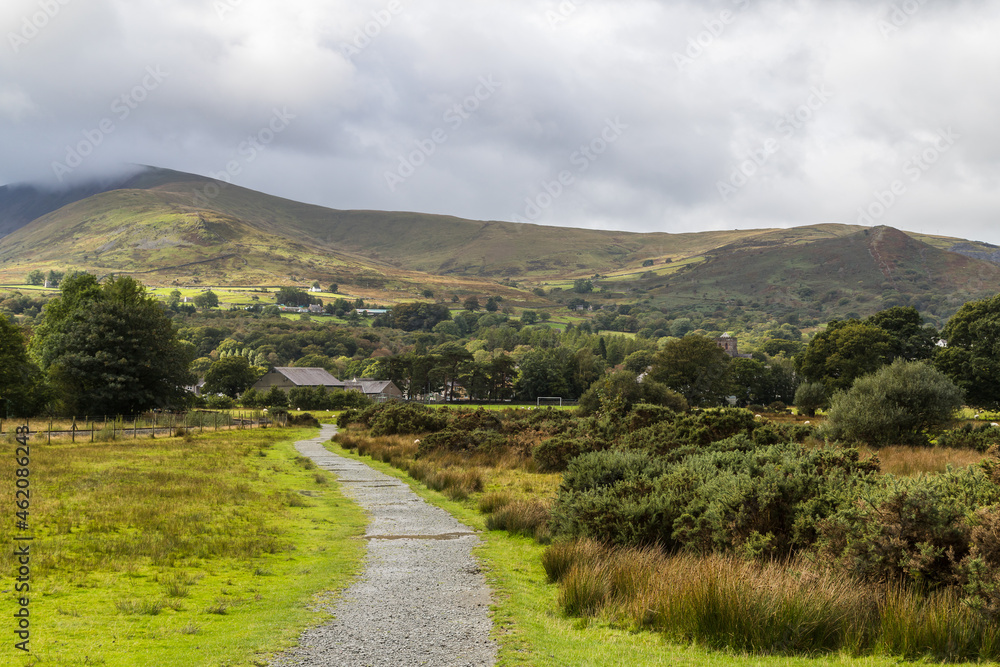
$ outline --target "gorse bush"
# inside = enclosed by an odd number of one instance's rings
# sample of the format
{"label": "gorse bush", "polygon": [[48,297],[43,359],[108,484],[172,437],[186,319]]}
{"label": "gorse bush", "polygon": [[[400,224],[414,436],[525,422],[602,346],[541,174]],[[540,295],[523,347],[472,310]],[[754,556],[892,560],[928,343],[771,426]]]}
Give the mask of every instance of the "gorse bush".
{"label": "gorse bush", "polygon": [[850,490],[876,473],[878,464],[860,461],[856,450],[828,449],[806,449],[793,443],[760,448],[744,434],[709,445],[675,460],[645,451],[608,451],[585,454],[573,460],[564,475],[553,510],[553,529],[556,536],[593,538],[622,546],[659,545],[668,549],[680,548],[700,551],[737,551],[753,556],[782,556],[814,544],[818,520],[832,514],[843,504],[854,500]]}
{"label": "gorse bush", "polygon": [[838,563],[861,578],[871,580],[899,580],[918,584],[928,589],[954,584],[974,586],[987,605],[995,594],[987,590],[991,585],[977,570],[980,565],[991,568],[1000,566],[1000,541],[993,529],[993,507],[1000,502],[1000,490],[986,468],[979,466],[940,474],[907,479],[887,476],[876,479],[865,490],[864,501],[843,505],[833,514],[819,522],[818,551],[826,560]]}
{"label": "gorse bush", "polygon": [[977,425],[965,424],[960,427],[945,431],[938,435],[936,442],[937,446],[944,447],[973,449],[980,452],[987,452],[991,447],[1000,446],[1000,428],[987,424]]}
{"label": "gorse bush", "polygon": [[565,470],[571,460],[580,455],[587,452],[600,450],[605,448],[605,444],[581,438],[576,438],[565,435],[558,435],[543,442],[534,448],[531,455],[536,464],[539,472],[560,472]]}
{"label": "gorse bush", "polygon": [[371,407],[361,413],[360,420],[369,427],[372,435],[417,434],[442,430],[447,424],[447,417],[435,409],[416,404],[389,403],[384,405]]}

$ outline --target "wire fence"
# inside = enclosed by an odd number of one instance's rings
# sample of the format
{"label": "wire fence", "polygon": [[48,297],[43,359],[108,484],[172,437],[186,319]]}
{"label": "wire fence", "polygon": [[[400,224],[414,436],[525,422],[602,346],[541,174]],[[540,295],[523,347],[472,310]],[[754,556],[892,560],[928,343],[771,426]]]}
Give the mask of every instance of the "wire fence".
{"label": "wire fence", "polygon": [[131,416],[90,416],[63,418],[0,419],[0,438],[12,439],[18,426],[28,426],[32,441],[90,442],[129,439],[167,437],[209,431],[237,430],[289,425],[287,414],[269,415],[266,410],[224,411],[199,411],[181,413],[165,412],[149,412]]}

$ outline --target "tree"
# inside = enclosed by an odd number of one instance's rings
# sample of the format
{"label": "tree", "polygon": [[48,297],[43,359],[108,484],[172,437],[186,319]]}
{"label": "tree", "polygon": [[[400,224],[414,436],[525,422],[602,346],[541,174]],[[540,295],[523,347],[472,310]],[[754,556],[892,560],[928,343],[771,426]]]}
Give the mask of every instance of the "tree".
{"label": "tree", "polygon": [[537,323],[539,319],[538,314],[534,311],[524,311],[521,315],[521,322],[525,325],[531,325]]}
{"label": "tree", "polygon": [[664,406],[682,412],[687,410],[687,403],[681,395],[668,389],[663,385],[647,378],[639,383],[637,373],[627,370],[620,370],[605,375],[593,383],[581,397],[579,403],[580,414],[585,416],[599,412],[607,415],[624,416],[638,403],[645,403]]}
{"label": "tree", "polygon": [[[316,303],[316,299],[312,297],[306,292],[298,288],[292,287],[281,287],[277,293],[276,298],[276,303],[282,305],[288,306],[303,307]],[[359,308],[364,307],[363,304]]]}
{"label": "tree", "polygon": [[962,404],[962,392],[946,375],[925,362],[898,360],[876,372],[857,379],[849,390],[833,395],[828,416],[827,428],[831,437],[851,441],[861,441],[873,446],[903,444],[927,444],[928,439],[924,431],[947,422]]}
{"label": "tree", "polygon": [[26,284],[31,285],[43,285],[45,280],[45,276],[43,272],[39,270],[33,270],[26,276]]}
{"label": "tree", "polygon": [[995,409],[1000,408],[1000,345],[1000,294],[991,298],[965,303],[945,326],[940,334],[947,345],[937,351],[934,360],[935,366],[955,382],[965,393],[967,402],[973,406]]}
{"label": "tree", "polygon": [[653,351],[644,349],[635,351],[624,358],[624,369],[640,374],[646,371],[653,363],[655,355]]}
{"label": "tree", "polygon": [[931,326],[925,325],[919,312],[911,306],[895,306],[867,318],[864,322],[878,327],[887,332],[892,338],[890,353],[893,359],[900,358],[907,360],[925,360],[934,356],[938,332]]}
{"label": "tree", "polygon": [[48,377],[61,403],[60,408],[68,414],[131,414],[148,409],[173,405],[183,401],[185,385],[193,384],[194,378],[187,368],[195,355],[195,346],[179,341],[171,321],[155,298],[147,295],[144,286],[130,277],[113,278],[101,285],[93,275],[81,273],[63,280],[61,295],[46,305],[41,322],[31,343],[31,354]]}
{"label": "tree", "polygon": [[690,334],[681,339],[668,341],[655,357],[650,377],[683,395],[691,406],[721,405],[729,391],[729,366],[731,359],[712,339],[694,334]]}
{"label": "tree", "polygon": [[855,379],[875,371],[891,361],[893,348],[896,342],[889,333],[877,326],[852,319],[841,321],[835,320],[830,322],[825,330],[817,334],[810,342],[802,356],[800,371],[810,381],[819,381],[825,384],[829,393],[850,388]]}
{"label": "tree", "polygon": [[446,342],[432,349],[432,353],[440,359],[440,366],[449,400],[453,401],[455,397],[455,385],[460,375],[461,366],[472,359],[472,354],[460,344],[455,342]]}
{"label": "tree", "polygon": [[828,398],[825,385],[819,382],[807,382],[801,384],[795,392],[794,401],[795,406],[801,414],[811,417],[815,416],[817,410],[821,409],[828,405]]}
{"label": "tree", "polygon": [[204,393],[221,393],[236,399],[262,376],[262,369],[251,366],[246,356],[229,356],[214,362],[205,376]]}
{"label": "tree", "polygon": [[475,296],[469,296],[464,302],[463,306],[466,311],[474,312],[480,308],[480,304],[478,298]]}
{"label": "tree", "polygon": [[219,303],[218,296],[210,290],[200,293],[194,297],[194,303],[198,308],[209,309],[218,307]]}
{"label": "tree", "polygon": [[260,400],[260,403],[270,408],[281,407],[288,407],[288,397],[286,392],[276,386],[272,386],[269,391],[263,394]]}
{"label": "tree", "polygon": [[0,316],[0,417],[29,417],[38,414],[45,405],[47,394],[42,375],[38,367],[29,360],[22,332],[4,316]]}
{"label": "tree", "polygon": [[572,361],[572,353],[564,347],[545,349],[535,349],[525,354],[518,362],[517,377],[514,384],[514,391],[521,400],[533,401],[540,396],[572,397],[572,390],[569,378]]}
{"label": "tree", "polygon": [[593,292],[594,287],[592,281],[588,279],[576,279],[574,283],[573,291],[580,294],[589,293]]}
{"label": "tree", "polygon": [[328,288],[328,292],[335,294],[338,292],[339,286],[337,283],[331,283]]}
{"label": "tree", "polygon": [[386,316],[378,320],[379,324],[384,324],[389,327],[406,331],[432,331],[436,325],[441,322],[451,320],[450,310],[444,304],[434,304],[422,302],[402,303],[394,306]]}

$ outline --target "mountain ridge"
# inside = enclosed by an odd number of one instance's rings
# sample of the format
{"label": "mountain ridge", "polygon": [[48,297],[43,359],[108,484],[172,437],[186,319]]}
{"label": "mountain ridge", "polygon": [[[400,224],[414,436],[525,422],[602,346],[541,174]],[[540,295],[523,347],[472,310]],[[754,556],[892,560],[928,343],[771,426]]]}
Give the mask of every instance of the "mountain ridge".
{"label": "mountain ridge", "polygon": [[15,225],[30,213],[50,209],[0,239],[0,280],[11,284],[33,268],[138,274],[152,284],[206,284],[261,285],[339,282],[386,292],[386,298],[407,299],[429,289],[448,289],[455,293],[497,293],[528,301],[533,297],[525,286],[567,289],[578,278],[593,279],[607,294],[668,305],[701,297],[706,303],[751,301],[807,309],[810,294],[839,292],[837,312],[866,311],[882,302],[919,303],[942,312],[953,309],[955,300],[992,294],[1000,280],[997,247],[969,240],[834,223],[738,231],[711,231],[674,234],[577,229],[498,221],[473,221],[450,216],[405,212],[331,209],[281,198],[193,174],[149,167],[94,193],[95,185],[46,196],[36,189],[36,202],[18,186],[0,189],[0,227]]}

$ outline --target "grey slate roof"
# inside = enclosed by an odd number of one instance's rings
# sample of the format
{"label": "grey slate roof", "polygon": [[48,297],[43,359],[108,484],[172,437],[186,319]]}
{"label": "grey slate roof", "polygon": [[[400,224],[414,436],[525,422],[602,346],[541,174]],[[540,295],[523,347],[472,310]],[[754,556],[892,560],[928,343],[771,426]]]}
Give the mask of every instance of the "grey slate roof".
{"label": "grey slate roof", "polygon": [[369,380],[356,380],[346,382],[346,388],[360,391],[367,395],[377,395],[383,393],[388,386],[392,384],[392,381]]}
{"label": "grey slate roof", "polygon": [[311,386],[344,387],[345,383],[332,376],[329,372],[322,368],[316,367],[277,367],[273,370],[283,375],[290,381],[297,386]]}

